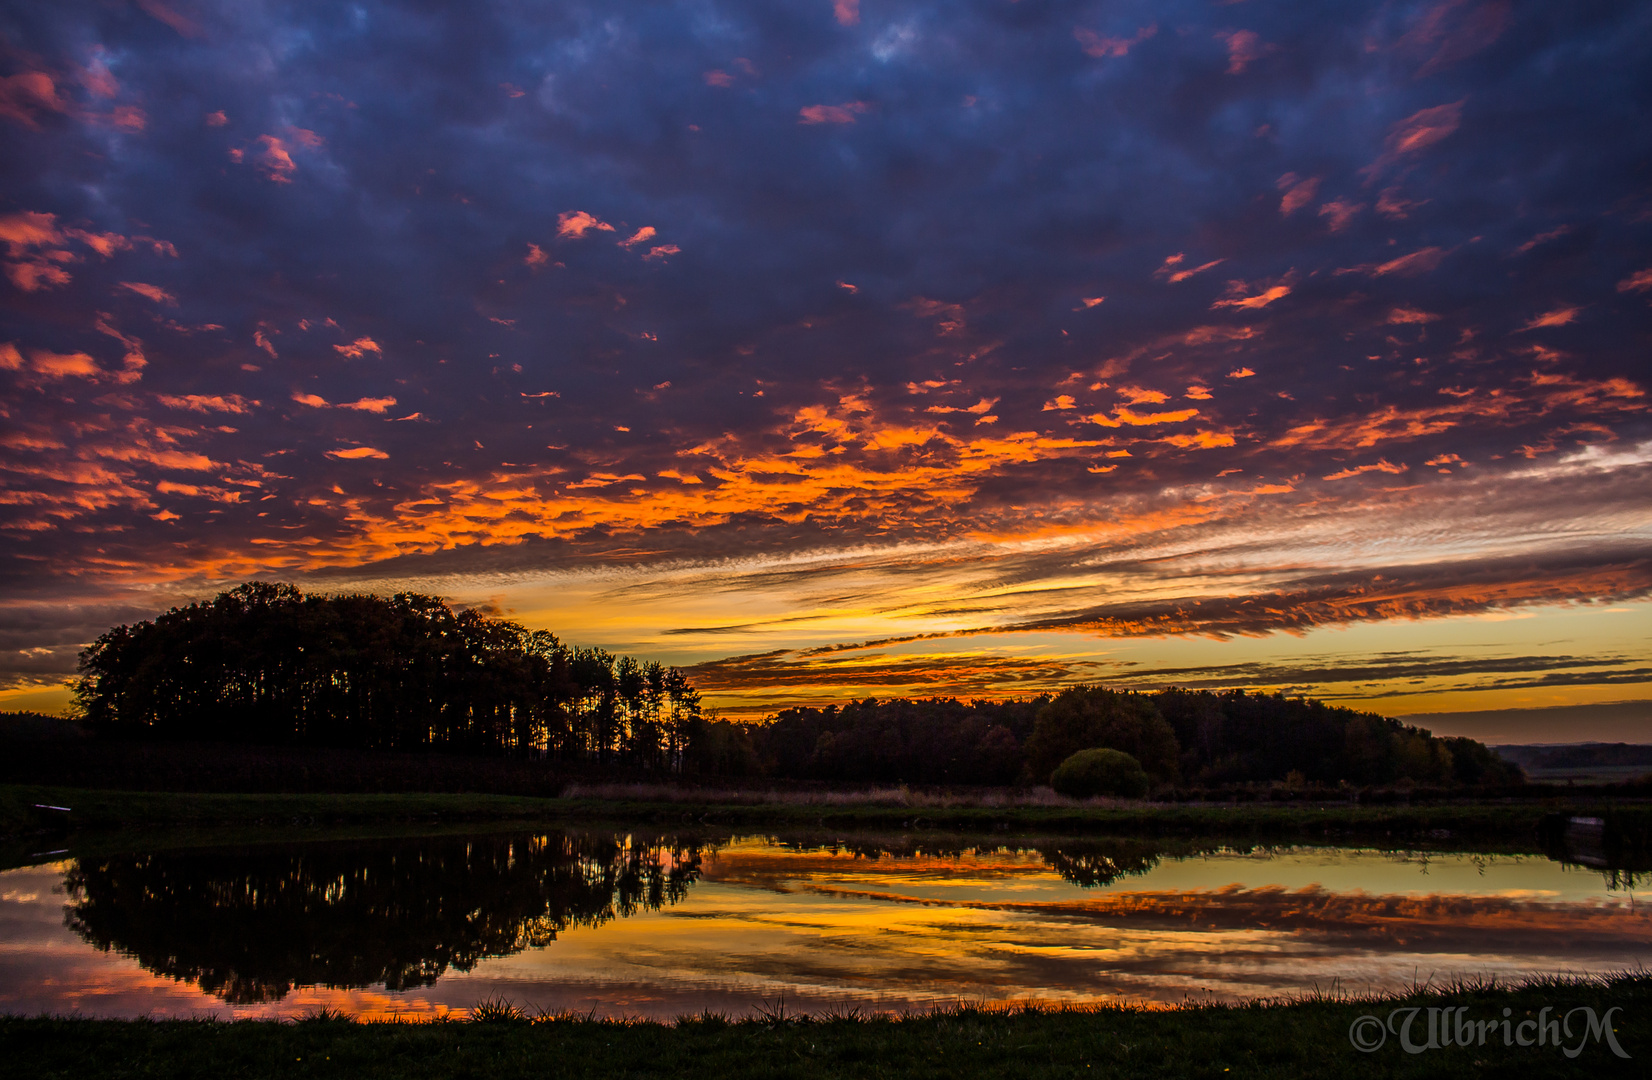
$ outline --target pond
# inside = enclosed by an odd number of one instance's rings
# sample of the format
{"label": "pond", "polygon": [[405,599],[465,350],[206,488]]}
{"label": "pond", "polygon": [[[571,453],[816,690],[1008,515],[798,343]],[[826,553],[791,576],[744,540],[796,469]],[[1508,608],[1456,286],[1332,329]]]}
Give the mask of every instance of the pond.
{"label": "pond", "polygon": [[1132,840],[1001,841],[942,836],[791,838],[556,831],[270,842],[115,853],[69,851],[0,873],[0,1012],[118,1016],[300,1016],[326,1006],[360,1016],[433,1017],[501,997],[529,1010],[668,1019],[687,1013],[895,1011],[959,1003],[1232,1000],[1336,989],[1362,993],[1460,977],[1609,972],[1652,961],[1652,912],[1636,898],[1634,877],[1527,855],[1404,853],[1333,847],[1261,848]]}

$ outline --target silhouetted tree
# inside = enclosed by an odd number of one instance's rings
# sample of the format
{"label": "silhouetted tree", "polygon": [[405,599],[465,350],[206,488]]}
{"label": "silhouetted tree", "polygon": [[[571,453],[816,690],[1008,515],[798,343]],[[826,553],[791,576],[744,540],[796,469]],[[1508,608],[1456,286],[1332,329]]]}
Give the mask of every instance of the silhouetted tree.
{"label": "silhouetted tree", "polygon": [[700,709],[699,697],[682,672],[593,649],[569,649],[552,634],[473,610],[456,613],[438,598],[418,594],[307,596],[292,585],[251,582],[205,602],[171,610],[153,621],[112,628],[82,653],[77,698],[93,732],[129,738],[395,749],[428,748],[542,754],[558,759],[620,761],[649,768],[682,769],[687,736]]}

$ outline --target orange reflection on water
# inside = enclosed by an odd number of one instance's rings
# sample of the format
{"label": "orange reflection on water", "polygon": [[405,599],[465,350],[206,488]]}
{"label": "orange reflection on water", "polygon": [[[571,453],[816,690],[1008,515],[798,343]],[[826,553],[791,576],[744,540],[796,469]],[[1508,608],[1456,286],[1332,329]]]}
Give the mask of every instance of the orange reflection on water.
{"label": "orange reflection on water", "polygon": [[[81,1012],[100,1015],[298,1016],[326,1008],[374,1019],[439,1017],[496,997],[536,1010],[668,1018],[709,1009],[741,1015],[784,999],[788,1011],[899,1010],[957,1003],[1174,1003],[1190,996],[1246,999],[1338,985],[1352,991],[1401,988],[1419,979],[1617,971],[1652,957],[1652,917],[1632,894],[1610,891],[1601,876],[1536,858],[1442,855],[1413,858],[1367,851],[1309,849],[1162,858],[1142,843],[1100,856],[1068,840],[1065,847],[888,854],[871,845],[799,848],[748,838],[705,851],[702,877],[676,902],[594,924],[569,925],[546,944],[445,972],[432,985],[391,992],[383,987],[298,987],[276,1001],[232,1006],[186,983],[151,974],[125,955],[96,952],[64,926],[62,893],[52,893],[71,863],[0,873],[0,1007],[9,1012]],[[1079,865],[1125,871],[1107,883],[1084,889],[1057,871]]]}

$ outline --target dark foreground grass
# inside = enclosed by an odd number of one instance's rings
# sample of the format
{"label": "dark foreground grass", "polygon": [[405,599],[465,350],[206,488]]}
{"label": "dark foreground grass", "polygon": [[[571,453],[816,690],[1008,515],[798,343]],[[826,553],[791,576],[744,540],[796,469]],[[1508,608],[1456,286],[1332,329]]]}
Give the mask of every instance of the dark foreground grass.
{"label": "dark foreground grass", "polygon": [[[1464,985],[1383,999],[1317,998],[1284,1003],[1191,1006],[1170,1010],[1115,1008],[1065,1011],[956,1009],[900,1018],[838,1016],[795,1019],[773,1015],[735,1022],[714,1016],[683,1019],[674,1024],[526,1016],[497,1002],[469,1021],[359,1023],[332,1015],[293,1022],[128,1021],[0,1018],[0,1057],[9,1075],[34,1078],[223,1077],[332,1077],[374,1080],[466,1078],[669,1077],[675,1080],[789,1076],[874,1078],[1277,1077],[1643,1076],[1652,1054],[1652,976],[1639,973],[1598,980],[1544,979],[1518,986]],[[1394,1033],[1374,1052],[1362,1052],[1350,1042],[1350,1026],[1367,1014],[1400,1027],[1408,1009],[1419,1009],[1410,1032],[1412,1043],[1427,1046],[1429,1020],[1494,1021],[1482,1044],[1441,1046],[1408,1054]],[[1507,1011],[1510,1038],[1536,1038],[1537,1022],[1587,1007],[1599,1018],[1616,1008],[1610,1024],[1624,1060],[1575,1012],[1560,1045],[1506,1045],[1502,1023]]]}

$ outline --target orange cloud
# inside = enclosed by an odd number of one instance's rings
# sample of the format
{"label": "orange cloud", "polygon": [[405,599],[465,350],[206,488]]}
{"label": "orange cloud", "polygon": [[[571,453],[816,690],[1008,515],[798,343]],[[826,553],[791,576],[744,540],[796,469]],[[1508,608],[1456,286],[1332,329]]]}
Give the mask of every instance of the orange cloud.
{"label": "orange cloud", "polygon": [[1422,310],[1400,307],[1396,307],[1389,312],[1386,321],[1390,324],[1427,324],[1438,320],[1440,316]]}
{"label": "orange cloud", "polygon": [[103,374],[91,356],[85,353],[60,354],[43,350],[31,350],[30,357],[32,370],[49,378],[82,377],[95,378]]}
{"label": "orange cloud", "polygon": [[344,449],[343,448],[327,451],[325,456],[346,460],[379,459],[388,459],[389,455],[381,450],[365,446]]}
{"label": "orange cloud", "polygon": [[0,115],[31,129],[39,130],[38,116],[43,113],[64,113],[68,111],[68,103],[61,98],[52,76],[42,71],[26,71],[0,79]]}
{"label": "orange cloud", "polygon": [[1232,433],[1199,430],[1192,434],[1178,434],[1164,437],[1162,441],[1183,449],[1208,449],[1226,447],[1235,445],[1236,439]]}
{"label": "orange cloud", "polygon": [[1652,267],[1635,273],[1619,282],[1616,287],[1618,292],[1639,291],[1645,291],[1652,288]]}
{"label": "orange cloud", "polygon": [[1052,401],[1046,402],[1042,407],[1041,411],[1064,410],[1070,410],[1076,407],[1074,398],[1069,395],[1059,395]]}
{"label": "orange cloud", "polygon": [[119,283],[120,287],[158,303],[163,303],[175,306],[177,302],[174,295],[159,287],[139,282],[123,282]]}
{"label": "orange cloud", "polygon": [[1103,427],[1114,428],[1125,426],[1147,426],[1166,423],[1180,423],[1199,415],[1199,410],[1195,408],[1154,413],[1138,413],[1123,405],[1114,407],[1112,417],[1099,413],[1084,417],[1085,420]]}
{"label": "orange cloud", "polygon": [[7,244],[9,253],[14,257],[21,255],[30,247],[57,246],[64,243],[64,238],[57,228],[55,214],[26,211],[0,217],[0,240]]}
{"label": "orange cloud", "polygon": [[1329,228],[1332,233],[1339,233],[1345,230],[1365,207],[1365,203],[1361,202],[1357,203],[1346,200],[1338,199],[1323,204],[1318,211],[1319,216],[1329,218]]}
{"label": "orange cloud", "polygon": [[1118,388],[1118,394],[1129,404],[1160,404],[1165,402],[1169,399],[1169,395],[1159,391],[1149,390],[1132,386],[1125,386]]}
{"label": "orange cloud", "polygon": [[1287,274],[1285,279],[1255,295],[1249,296],[1241,295],[1250,288],[1244,281],[1229,282],[1229,298],[1218,300],[1212,304],[1212,309],[1229,307],[1248,310],[1258,310],[1290,294],[1293,286],[1293,275]]}
{"label": "orange cloud", "polygon": [[1156,23],[1139,28],[1135,36],[1128,38],[1105,37],[1087,28],[1075,28],[1073,34],[1085,53],[1093,58],[1123,57],[1136,45],[1155,36],[1159,27]]}
{"label": "orange cloud", "polygon": [[584,211],[569,211],[559,214],[557,233],[559,237],[577,239],[585,235],[588,231],[614,231],[613,226]]}
{"label": "orange cloud", "polygon": [[1190,269],[1180,270],[1174,269],[1184,260],[1184,254],[1178,253],[1167,258],[1158,270],[1154,271],[1154,276],[1175,284],[1216,267],[1227,260],[1219,258]]}
{"label": "orange cloud", "polygon": [[646,261],[660,260],[680,253],[680,247],[673,244],[654,246],[642,257]]}
{"label": "orange cloud", "polygon": [[653,238],[658,230],[651,226],[646,226],[637,230],[633,235],[626,239],[618,242],[621,247],[630,248]]}
{"label": "orange cloud", "polygon": [[529,243],[527,255],[522,259],[525,266],[536,268],[544,265],[549,261],[549,257],[537,244]]}
{"label": "orange cloud", "polygon": [[397,404],[395,397],[369,398],[365,397],[351,403],[342,403],[335,407],[377,414],[382,414]]}
{"label": "orange cloud", "polygon": [[1521,332],[1541,328],[1564,326],[1575,321],[1579,314],[1581,309],[1577,307],[1566,307],[1552,310],[1537,316],[1520,328]]}
{"label": "orange cloud", "polygon": [[1407,220],[1410,210],[1426,204],[1429,200],[1408,200],[1401,196],[1397,187],[1390,187],[1381,191],[1376,207],[1379,213],[1394,220]]}
{"label": "orange cloud", "polygon": [[[276,136],[265,134],[255,140],[259,148],[254,159],[262,168],[266,179],[279,183],[287,183],[291,181],[292,174],[296,172],[296,166],[284,141]],[[243,152],[231,151],[232,159],[239,163],[244,161],[245,156]]]}
{"label": "orange cloud", "polygon": [[1456,102],[1420,110],[1392,126],[1385,141],[1383,152],[1376,161],[1361,171],[1366,175],[1368,184],[1381,171],[1404,155],[1414,155],[1444,140],[1460,128],[1463,99]]}
{"label": "orange cloud", "polygon": [[246,414],[259,405],[260,401],[248,399],[236,394],[224,395],[195,395],[175,396],[162,394],[157,396],[157,401],[170,408],[203,413],[212,412],[223,412],[239,414]]}
{"label": "orange cloud", "polygon": [[836,105],[815,105],[802,108],[799,112],[801,124],[815,124],[828,123],[841,124],[854,123],[857,114],[863,114],[871,110],[871,103],[863,101],[857,101]]}
{"label": "orange cloud", "polygon": [[378,343],[369,337],[363,336],[356,339],[348,345],[333,345],[334,350],[349,359],[361,358],[368,352],[373,352],[382,356],[382,350]]}
{"label": "orange cloud", "polygon": [[1284,192],[1280,206],[1281,216],[1288,216],[1314,198],[1320,183],[1319,177],[1300,178],[1293,172],[1288,172],[1279,178],[1276,184],[1277,188]]}
{"label": "orange cloud", "polygon": [[1412,276],[1430,271],[1439,265],[1447,253],[1444,249],[1435,246],[1431,246],[1376,266],[1372,272],[1373,276],[1383,276],[1394,274],[1405,276]]}
{"label": "orange cloud", "polygon": [[1253,370],[1248,367],[1241,367],[1230,371],[1227,375],[1228,378],[1239,379],[1251,377],[1256,374]]}
{"label": "orange cloud", "polygon": [[1324,480],[1331,481],[1349,478],[1370,472],[1379,472],[1397,475],[1406,471],[1407,466],[1403,464],[1396,465],[1388,462],[1384,459],[1372,464],[1349,468],[1324,476]]}

